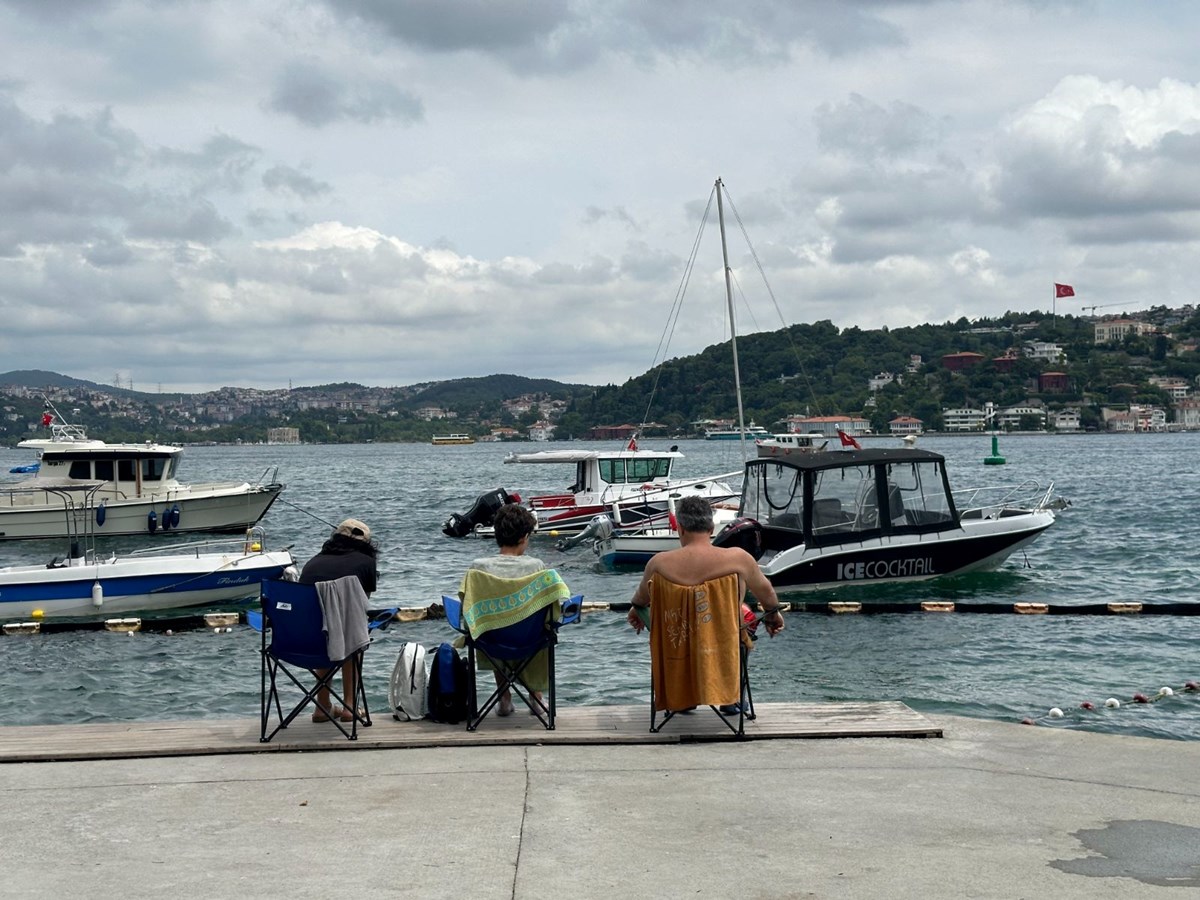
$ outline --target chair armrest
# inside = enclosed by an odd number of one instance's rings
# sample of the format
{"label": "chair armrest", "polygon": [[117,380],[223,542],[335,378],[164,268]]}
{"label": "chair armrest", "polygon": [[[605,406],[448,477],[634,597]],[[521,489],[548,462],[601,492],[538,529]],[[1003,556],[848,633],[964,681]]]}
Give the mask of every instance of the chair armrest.
{"label": "chair armrest", "polygon": [[389,609],[380,610],[368,620],[368,631],[381,630],[385,630],[394,620],[398,607],[387,608]]}
{"label": "chair armrest", "polygon": [[561,617],[557,625],[562,625],[578,623],[581,618],[583,595],[574,595],[567,600],[562,602],[561,607]]}

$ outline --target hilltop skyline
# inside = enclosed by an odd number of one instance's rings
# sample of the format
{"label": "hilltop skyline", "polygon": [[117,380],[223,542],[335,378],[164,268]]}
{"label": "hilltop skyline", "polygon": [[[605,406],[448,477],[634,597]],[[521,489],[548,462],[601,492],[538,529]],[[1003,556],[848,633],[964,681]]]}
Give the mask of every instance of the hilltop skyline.
{"label": "hilltop skyline", "polygon": [[[621,383],[666,357],[692,354],[729,337],[716,224],[708,224],[679,318],[672,309],[715,177],[724,178],[739,334],[820,320],[872,329],[1000,315],[1009,309],[1141,308],[1193,302],[1200,277],[1200,64],[1192,45],[1200,10],[1185,2],[829,3],[758,0],[732,7],[590,2],[291,0],[165,4],[148,0],[0,1],[0,367],[59,370],[102,384],[116,376],[149,390],[199,392],[244,384],[269,389],[352,380],[370,386],[401,385],[511,371],[573,383]],[[772,287],[767,295],[742,236],[743,226]],[[1075,297],[1055,301],[1053,283],[1073,284]]]}

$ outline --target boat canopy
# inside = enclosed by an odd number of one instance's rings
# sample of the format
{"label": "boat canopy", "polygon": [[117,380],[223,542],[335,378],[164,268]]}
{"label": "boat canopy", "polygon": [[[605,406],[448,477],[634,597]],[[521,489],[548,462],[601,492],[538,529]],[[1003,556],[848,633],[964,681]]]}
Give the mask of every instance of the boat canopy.
{"label": "boat canopy", "polygon": [[[943,456],[930,451],[904,448],[837,451],[776,459],[759,459],[747,461],[740,515],[757,520],[768,532],[768,543],[778,549],[801,539],[816,545],[840,544],[891,533],[927,533],[957,528],[959,520],[946,477]],[[779,533],[773,540],[769,532],[790,532],[796,536],[790,539]]]}

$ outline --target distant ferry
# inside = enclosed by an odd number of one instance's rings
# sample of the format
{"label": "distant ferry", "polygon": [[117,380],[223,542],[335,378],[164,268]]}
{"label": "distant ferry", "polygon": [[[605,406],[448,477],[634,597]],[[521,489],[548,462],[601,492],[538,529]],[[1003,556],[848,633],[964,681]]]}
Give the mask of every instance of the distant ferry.
{"label": "distant ferry", "polygon": [[[737,428],[729,429],[706,429],[705,434],[705,440],[741,440],[743,431]],[[772,436],[766,428],[752,423],[744,428],[745,437],[750,440]]]}
{"label": "distant ferry", "polygon": [[450,434],[446,435],[433,435],[431,442],[434,445],[463,445],[475,443],[475,438],[469,434]]}

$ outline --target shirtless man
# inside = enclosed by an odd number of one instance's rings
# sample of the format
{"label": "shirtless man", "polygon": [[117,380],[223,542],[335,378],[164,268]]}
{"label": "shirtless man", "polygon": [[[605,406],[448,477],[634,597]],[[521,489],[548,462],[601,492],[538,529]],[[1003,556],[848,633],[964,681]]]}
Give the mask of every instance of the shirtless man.
{"label": "shirtless man", "polygon": [[678,549],[657,553],[646,565],[643,577],[632,599],[628,620],[639,634],[645,626],[637,610],[649,608],[651,600],[649,590],[651,576],[656,572],[676,584],[690,585],[697,584],[732,573],[738,574],[741,593],[743,598],[748,587],[767,615],[762,619],[771,637],[785,629],[783,617],[778,611],[779,603],[775,590],[750,554],[739,548],[722,548],[712,546],[713,519],[711,507],[702,497],[688,496],[680,500],[676,507],[680,545]]}

